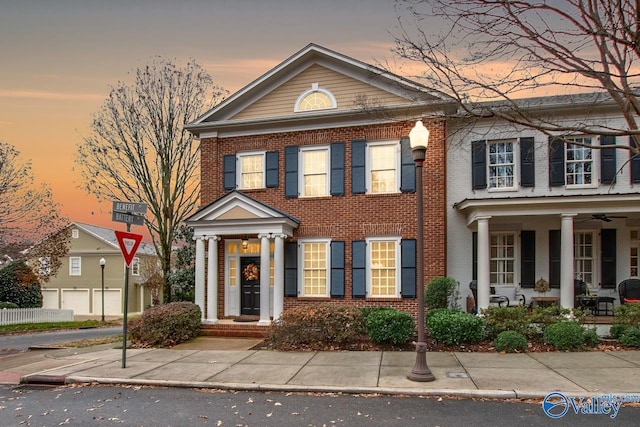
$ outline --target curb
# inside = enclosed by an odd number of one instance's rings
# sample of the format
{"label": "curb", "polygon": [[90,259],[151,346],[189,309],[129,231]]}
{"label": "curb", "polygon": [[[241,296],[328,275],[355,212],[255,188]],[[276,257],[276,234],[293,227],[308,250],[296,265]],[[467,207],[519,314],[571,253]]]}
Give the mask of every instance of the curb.
{"label": "curb", "polygon": [[19,382],[20,384],[39,385],[64,385],[66,382],[66,376],[61,375],[32,374],[34,375],[28,375],[21,377]]}

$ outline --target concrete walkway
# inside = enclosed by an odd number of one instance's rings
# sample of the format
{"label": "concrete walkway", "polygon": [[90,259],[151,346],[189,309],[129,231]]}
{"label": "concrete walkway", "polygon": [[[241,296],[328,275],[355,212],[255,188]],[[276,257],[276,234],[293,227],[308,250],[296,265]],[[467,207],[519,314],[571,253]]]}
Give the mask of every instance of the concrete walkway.
{"label": "concrete walkway", "polygon": [[267,350],[251,350],[260,340],[200,337],[192,342],[169,349],[127,349],[126,368],[122,368],[122,350],[112,344],[83,349],[70,349],[14,354],[0,358],[0,383],[85,383],[89,382],[245,390],[254,390],[437,395],[498,398],[542,398],[551,391],[559,391],[568,396],[599,396],[605,394],[640,394],[640,351],[590,352],[561,352],[514,354],[451,352],[427,353],[427,363],[437,380],[426,383],[413,382],[405,378],[415,363],[415,352],[282,352]]}

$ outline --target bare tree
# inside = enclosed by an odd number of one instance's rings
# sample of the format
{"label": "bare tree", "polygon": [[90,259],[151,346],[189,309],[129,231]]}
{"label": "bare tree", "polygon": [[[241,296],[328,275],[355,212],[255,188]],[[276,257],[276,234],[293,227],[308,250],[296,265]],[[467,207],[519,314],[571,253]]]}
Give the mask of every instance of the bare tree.
{"label": "bare tree", "polygon": [[136,70],[134,83],[130,85],[120,82],[112,88],[100,111],[94,115],[91,127],[92,132],[78,148],[76,162],[81,171],[86,191],[97,196],[99,200],[124,200],[146,203],[149,209],[146,219],[146,224],[161,262],[164,281],[164,300],[171,302],[171,290],[166,281],[171,262],[171,247],[178,225],[197,205],[199,194],[199,144],[183,126],[220,101],[226,92],[214,83],[212,77],[191,59],[182,69],[168,59],[156,58],[149,64]]}
{"label": "bare tree", "polygon": [[[640,3],[636,0],[566,0],[562,1],[468,0],[396,0],[399,22],[399,34],[395,36],[395,53],[404,59],[418,63],[422,72],[419,78],[427,86],[452,96],[467,117],[498,117],[515,124],[534,128],[551,135],[576,133],[638,137],[640,108],[638,98],[640,78]],[[569,96],[551,102],[579,102],[583,105],[603,106],[610,105],[624,115],[624,125],[589,119],[588,111],[581,123],[562,122],[553,114],[539,114],[546,101],[530,99],[526,102],[518,99],[540,95],[572,95],[586,92],[592,94]],[[615,148],[631,148],[627,145],[616,145]]]}
{"label": "bare tree", "polygon": [[140,263],[140,273],[139,282],[141,286],[149,291],[151,298],[151,304],[154,306],[160,304],[160,295],[164,286],[164,282],[159,260],[154,257],[142,257]]}

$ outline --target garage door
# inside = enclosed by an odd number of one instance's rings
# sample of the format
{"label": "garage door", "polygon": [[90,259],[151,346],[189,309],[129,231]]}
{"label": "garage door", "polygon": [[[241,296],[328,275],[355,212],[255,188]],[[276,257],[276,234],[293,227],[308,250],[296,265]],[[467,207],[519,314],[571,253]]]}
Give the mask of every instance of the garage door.
{"label": "garage door", "polygon": [[80,290],[62,289],[62,309],[70,309],[74,310],[74,315],[86,315],[91,314],[89,305],[90,301],[88,289],[84,290]]}
{"label": "garage door", "polygon": [[58,293],[58,289],[42,289],[43,303],[43,308],[52,309],[59,309]]}
{"label": "garage door", "polygon": [[[104,295],[105,296],[104,303],[104,309],[105,315],[122,315],[121,293],[121,289],[106,289]],[[93,307],[93,315],[101,315],[102,311],[102,303],[101,296],[102,292],[99,288],[98,290],[94,290]]]}

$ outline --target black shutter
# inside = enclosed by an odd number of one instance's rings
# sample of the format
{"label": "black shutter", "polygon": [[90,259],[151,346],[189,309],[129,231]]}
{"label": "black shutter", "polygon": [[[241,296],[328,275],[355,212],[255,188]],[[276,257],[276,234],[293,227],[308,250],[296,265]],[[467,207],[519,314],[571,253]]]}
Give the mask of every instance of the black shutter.
{"label": "black shutter", "polygon": [[560,277],[561,273],[561,230],[549,230],[549,279],[550,287],[555,288],[559,288],[561,279]]}
{"label": "black shutter", "polygon": [[616,271],[617,262],[616,257],[616,229],[601,229],[601,246],[602,250],[601,263],[601,269],[602,275],[601,286],[602,288],[615,289],[617,284]]}
{"label": "black shutter", "polygon": [[520,139],[520,185],[523,187],[535,187],[535,158],[534,137],[524,137]]}
{"label": "black shutter", "polygon": [[331,297],[337,297],[342,298],[346,295],[344,291],[345,285],[345,241],[331,241]]}
{"label": "black shutter", "polygon": [[564,146],[564,140],[556,138],[550,137],[549,142],[549,186],[565,186],[565,168],[564,163],[565,159]]}
{"label": "black shutter", "polygon": [[526,288],[533,288],[535,284],[535,241],[535,231],[524,230],[520,232],[521,240],[521,287]]}
{"label": "black shutter", "polygon": [[274,188],[278,187],[279,181],[278,167],[279,159],[279,153],[276,151],[266,152],[266,181],[265,183],[267,188]]}
{"label": "black shutter", "polygon": [[[636,183],[640,182],[640,154],[635,154],[635,152],[631,150],[630,152],[631,182]],[[638,146],[634,137],[630,137],[630,145],[636,150]]]}
{"label": "black shutter", "polygon": [[352,298],[366,298],[366,241],[352,241]]}
{"label": "black shutter", "polygon": [[223,184],[225,190],[232,190],[236,188],[236,155],[225,155],[223,158]]}
{"label": "black shutter", "polygon": [[345,144],[342,142],[331,143],[330,150],[330,194],[333,196],[340,196],[344,195],[345,165]]}
{"label": "black shutter", "polygon": [[472,141],[472,189],[485,189],[487,186],[486,155],[486,140]]}
{"label": "black shutter", "polygon": [[415,162],[413,160],[413,153],[410,145],[410,141],[408,137],[402,137],[400,141],[401,149],[401,181],[400,190],[403,192],[415,192],[416,190]]}
{"label": "black shutter", "polygon": [[416,263],[417,259],[416,246],[416,239],[403,239],[401,242],[401,296],[404,298],[416,298],[416,284],[417,274]]}
{"label": "black shutter", "polygon": [[476,232],[472,232],[472,280],[477,280],[478,276],[478,233]]}
{"label": "black shutter", "polygon": [[366,140],[354,140],[351,144],[351,156],[352,190],[352,194],[364,194],[366,191],[366,164],[365,162]]}
{"label": "black shutter", "polygon": [[[601,175],[601,183],[606,184],[611,184],[615,182],[616,172],[617,172],[616,161],[616,148],[602,148],[600,151]],[[615,145],[616,141],[614,136],[600,136],[600,146],[604,147],[608,145]]]}
{"label": "black shutter", "polygon": [[285,149],[285,197],[290,198],[294,198],[298,197],[298,146],[287,146]]}
{"label": "black shutter", "polygon": [[284,263],[285,267],[284,286],[285,296],[290,297],[295,297],[298,295],[297,276],[297,242],[285,242],[284,249]]}

